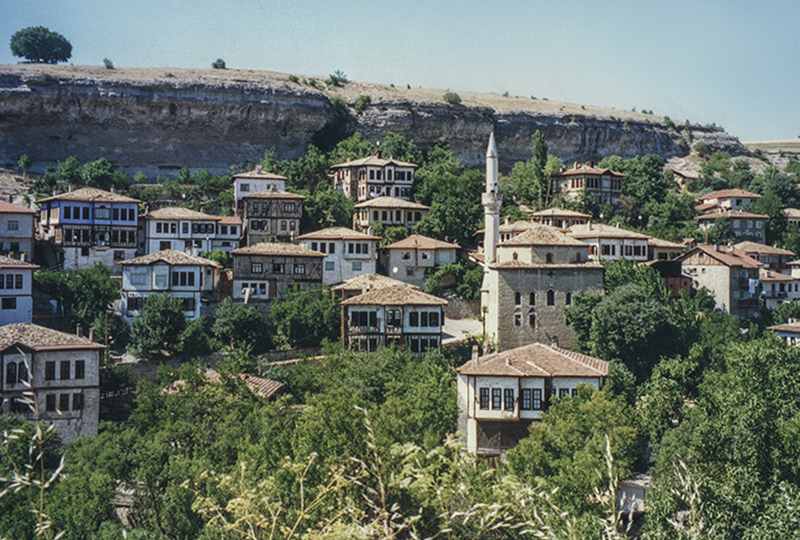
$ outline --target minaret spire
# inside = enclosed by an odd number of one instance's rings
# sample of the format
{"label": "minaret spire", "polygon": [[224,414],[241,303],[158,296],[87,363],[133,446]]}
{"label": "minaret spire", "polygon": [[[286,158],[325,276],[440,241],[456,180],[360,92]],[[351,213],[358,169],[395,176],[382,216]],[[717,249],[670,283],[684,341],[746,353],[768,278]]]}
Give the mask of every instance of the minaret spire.
{"label": "minaret spire", "polygon": [[496,262],[496,246],[499,242],[499,212],[503,197],[498,192],[498,159],[494,131],[491,132],[486,154],[486,191],[482,197],[482,202],[485,212],[485,225],[484,252],[486,265]]}

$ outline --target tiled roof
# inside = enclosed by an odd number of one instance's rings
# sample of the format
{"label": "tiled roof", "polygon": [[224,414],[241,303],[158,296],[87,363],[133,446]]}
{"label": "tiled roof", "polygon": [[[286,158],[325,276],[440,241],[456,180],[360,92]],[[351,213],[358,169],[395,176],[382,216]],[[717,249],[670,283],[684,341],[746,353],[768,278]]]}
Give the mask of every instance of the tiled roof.
{"label": "tiled roof", "polygon": [[605,267],[599,262],[590,260],[580,263],[529,263],[517,260],[510,260],[512,261],[497,262],[489,264],[489,268],[494,269],[577,269],[592,269],[601,270]]}
{"label": "tiled roof", "polygon": [[727,189],[725,190],[714,191],[704,195],[700,196],[699,199],[704,201],[723,198],[761,198],[761,195],[743,190],[739,189]]}
{"label": "tiled roof", "polygon": [[418,203],[386,196],[381,196],[355,205],[355,209],[366,208],[390,208],[397,209],[420,210],[429,210],[428,206]]}
{"label": "tiled roof", "polygon": [[445,242],[422,235],[415,234],[392,244],[385,246],[384,249],[421,249],[425,250],[440,249],[457,249],[461,248],[458,244]]}
{"label": "tiled roof", "polygon": [[0,268],[17,268],[36,269],[40,268],[40,266],[27,262],[23,262],[23,261],[6,256],[0,254]]}
{"label": "tiled roof", "polygon": [[242,199],[250,199],[254,198],[263,199],[281,199],[304,200],[304,196],[290,192],[278,190],[273,184],[268,189],[243,196]]}
{"label": "tiled roof", "polygon": [[75,334],[69,334],[34,324],[29,323],[7,325],[0,327],[0,352],[16,345],[20,345],[37,351],[50,350],[87,349],[103,349],[103,346],[84,337],[80,337]]}
{"label": "tiled roof", "polygon": [[386,305],[390,306],[407,305],[427,305],[431,306],[442,305],[447,305],[447,301],[414,288],[403,285],[395,285],[371,290],[344,301],[341,305]]}
{"label": "tiled roof", "polygon": [[342,163],[331,166],[331,168],[346,168],[362,166],[372,166],[383,167],[389,165],[393,165],[399,167],[406,167],[417,168],[418,165],[398,160],[391,157],[387,159],[382,157],[381,151],[377,151],[377,152],[367,157]]}
{"label": "tiled roof", "polygon": [[759,272],[759,277],[762,281],[767,282],[786,282],[795,281],[797,278],[792,277],[792,276],[768,270],[762,268]]}
{"label": "tiled roof", "polygon": [[539,217],[555,217],[578,218],[590,219],[592,216],[562,208],[550,208],[536,212],[530,214],[532,218]]}
{"label": "tiled roof", "polygon": [[785,217],[793,219],[797,219],[800,218],[800,209],[792,208],[786,208],[782,211]]}
{"label": "tiled roof", "polygon": [[36,214],[36,212],[30,209],[20,207],[5,201],[0,201],[0,213],[23,214]]}
{"label": "tiled roof", "polygon": [[763,264],[748,256],[744,252],[725,246],[719,246],[703,244],[699,244],[694,248],[674,259],[682,263],[699,251],[703,252],[727,266],[740,266],[746,268],[760,268]]}
{"label": "tiled roof", "polygon": [[768,329],[778,332],[796,333],[800,335],[800,323],[784,323],[786,324],[777,325],[768,327]]}
{"label": "tiled roof", "polygon": [[571,235],[576,238],[617,238],[640,239],[646,239],[650,238],[646,235],[627,230],[619,227],[611,226],[601,223],[587,223],[585,224],[577,224],[572,226],[568,229]]}
{"label": "tiled roof", "polygon": [[238,216],[221,216],[219,223],[221,225],[241,225],[243,220]]}
{"label": "tiled roof", "polygon": [[762,255],[792,256],[796,255],[791,251],[771,246],[750,241],[745,241],[735,244],[735,248],[749,255],[751,253],[756,253]]}
{"label": "tiled roof", "polygon": [[108,202],[131,203],[139,203],[139,200],[102,190],[97,188],[88,187],[84,187],[79,189],[64,193],[37,201],[38,203],[62,200],[69,201]]}
{"label": "tiled roof", "polygon": [[264,180],[282,180],[286,182],[287,178],[273,173],[261,170],[261,167],[257,167],[257,168],[251,171],[237,174],[233,176],[234,179],[239,178],[247,179]]}
{"label": "tiled roof", "polygon": [[336,290],[349,291],[357,291],[372,290],[389,287],[398,286],[407,286],[415,289],[419,289],[419,287],[409,284],[378,274],[363,274],[347,280],[333,288]]}
{"label": "tiled roof", "polygon": [[562,229],[538,223],[531,223],[529,228],[524,232],[516,236],[498,244],[498,247],[537,246],[570,246],[587,248],[587,244],[570,236]]}
{"label": "tiled roof", "polygon": [[672,242],[654,237],[648,237],[648,245],[655,246],[653,247],[667,248],[684,249],[684,244]]}
{"label": "tiled roof", "polygon": [[714,220],[722,218],[737,219],[766,219],[768,216],[739,211],[729,211],[712,213],[695,217],[696,220]]}
{"label": "tiled roof", "polygon": [[586,165],[582,165],[582,166],[567,170],[553,175],[555,177],[565,177],[583,175],[603,175],[608,174],[617,177],[625,177],[626,175],[612,171],[609,169],[604,169]]}
{"label": "tiled roof", "polygon": [[231,255],[267,255],[290,256],[302,256],[323,258],[327,255],[311,250],[304,246],[285,243],[270,243],[262,242],[233,250]]}
{"label": "tiled roof", "polygon": [[217,268],[223,268],[218,262],[184,253],[184,252],[172,249],[169,249],[142,256],[120,262],[121,265],[128,265],[147,266],[159,262],[163,262],[173,266],[211,266]]}
{"label": "tiled roof", "polygon": [[[534,222],[527,220],[521,220],[513,222],[501,224],[498,229],[500,234],[521,233],[531,229]],[[473,236],[481,235],[485,235],[485,229],[480,229],[473,234]]]}
{"label": "tiled roof", "polygon": [[700,204],[694,206],[694,209],[698,212],[705,212],[712,209],[717,208],[717,203],[713,202],[709,202]]}
{"label": "tiled roof", "polygon": [[485,356],[478,359],[477,364],[470,361],[456,370],[462,375],[485,376],[540,377],[604,377],[608,375],[609,363],[603,360],[579,353],[539,343],[529,345]]}
{"label": "tiled roof", "polygon": [[[259,377],[247,373],[243,373],[238,375],[253,393],[259,397],[272,397],[283,385],[283,383],[276,381]],[[220,380],[220,374],[213,370],[208,370],[206,373],[207,380],[212,383],[218,383]]]}
{"label": "tiled roof", "polygon": [[164,207],[156,210],[152,211],[145,215],[145,219],[172,220],[212,221],[219,221],[221,217],[198,212],[187,208],[179,207]]}
{"label": "tiled roof", "polygon": [[330,227],[298,236],[296,240],[355,240],[376,241],[381,239],[375,236],[370,235],[355,231],[345,227]]}

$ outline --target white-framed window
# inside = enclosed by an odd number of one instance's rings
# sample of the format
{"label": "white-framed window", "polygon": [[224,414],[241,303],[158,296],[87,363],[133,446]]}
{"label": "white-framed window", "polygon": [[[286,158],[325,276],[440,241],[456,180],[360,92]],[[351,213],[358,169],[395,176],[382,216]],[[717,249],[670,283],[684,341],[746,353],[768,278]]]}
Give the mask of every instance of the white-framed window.
{"label": "white-framed window", "polygon": [[130,280],[132,285],[145,285],[147,282],[147,273],[135,273],[130,275]]}
{"label": "white-framed window", "polygon": [[333,261],[326,261],[325,264],[325,271],[334,271],[335,269],[335,262]]}
{"label": "white-framed window", "polygon": [[353,261],[352,264],[352,271],[357,272],[363,271],[362,270],[362,262],[360,261]]}
{"label": "white-framed window", "polygon": [[11,220],[7,222],[7,230],[10,231],[18,231],[19,229],[19,221],[13,220]]}
{"label": "white-framed window", "polygon": [[250,187],[249,183],[242,183],[240,186],[240,191],[243,192],[248,192],[250,191]]}
{"label": "white-framed window", "polygon": [[166,287],[168,283],[168,276],[165,274],[159,274],[155,276],[155,285],[158,287]]}

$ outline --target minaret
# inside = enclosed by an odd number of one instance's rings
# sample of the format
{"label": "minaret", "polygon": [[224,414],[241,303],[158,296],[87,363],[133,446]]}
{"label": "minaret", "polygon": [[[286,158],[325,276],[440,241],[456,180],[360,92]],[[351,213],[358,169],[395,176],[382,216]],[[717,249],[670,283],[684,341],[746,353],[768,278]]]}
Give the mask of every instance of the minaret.
{"label": "minaret", "polygon": [[498,160],[494,132],[491,132],[486,155],[486,191],[482,196],[482,202],[485,212],[485,221],[484,256],[486,265],[496,262],[496,247],[500,240],[499,229],[499,213],[502,202],[502,195],[498,193]]}

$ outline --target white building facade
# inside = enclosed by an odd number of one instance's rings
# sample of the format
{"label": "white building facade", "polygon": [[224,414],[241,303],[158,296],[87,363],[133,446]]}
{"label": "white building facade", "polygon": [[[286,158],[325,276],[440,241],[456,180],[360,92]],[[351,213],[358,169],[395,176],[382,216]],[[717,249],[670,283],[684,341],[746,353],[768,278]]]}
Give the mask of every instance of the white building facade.
{"label": "white building facade", "polygon": [[425,277],[425,271],[438,265],[455,263],[457,259],[457,252],[460,247],[456,244],[452,244],[421,235],[412,235],[404,239],[384,247],[381,251],[382,266],[391,278],[420,287],[424,287]]}
{"label": "white building facade", "polygon": [[9,324],[32,323],[33,307],[32,291],[33,285],[33,273],[39,266],[4,256],[0,256],[0,326]]}
{"label": "white building facade", "polygon": [[0,201],[0,251],[7,252],[11,257],[26,260],[33,260],[33,256],[35,229],[35,211],[19,207],[4,201]]}
{"label": "white building facade", "polygon": [[313,251],[317,251],[326,255],[323,264],[323,283],[333,285],[364,274],[374,274],[376,269],[377,246],[381,238],[351,230],[343,227],[333,227],[302,235],[297,238],[298,242]]}

